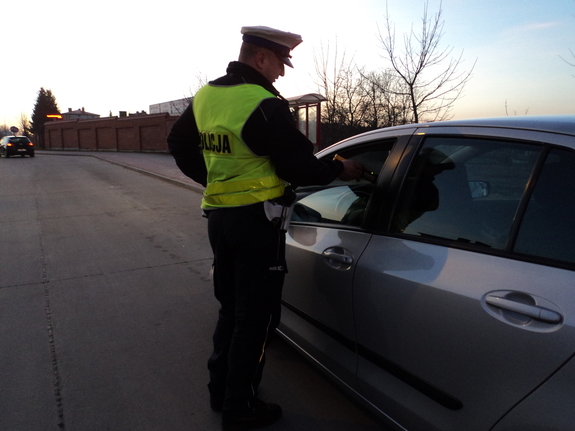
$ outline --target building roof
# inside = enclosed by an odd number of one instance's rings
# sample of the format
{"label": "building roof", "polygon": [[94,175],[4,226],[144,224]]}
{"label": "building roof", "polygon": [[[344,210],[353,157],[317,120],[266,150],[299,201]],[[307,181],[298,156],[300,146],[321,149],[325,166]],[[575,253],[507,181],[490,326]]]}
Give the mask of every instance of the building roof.
{"label": "building roof", "polygon": [[63,112],[62,115],[84,115],[88,116],[101,117],[99,116],[101,115],[88,112],[85,111],[84,108],[73,110],[70,108],[69,107],[67,112]]}

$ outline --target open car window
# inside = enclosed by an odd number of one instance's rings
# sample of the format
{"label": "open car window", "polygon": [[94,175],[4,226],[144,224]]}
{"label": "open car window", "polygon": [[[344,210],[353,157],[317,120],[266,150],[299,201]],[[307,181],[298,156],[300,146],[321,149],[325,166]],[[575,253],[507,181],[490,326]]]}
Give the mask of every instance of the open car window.
{"label": "open car window", "polygon": [[[325,186],[310,186],[298,188],[296,191],[298,198],[293,210],[292,222],[313,223],[340,224],[351,226],[360,226],[372,193],[375,187],[375,182],[389,154],[395,140],[390,140],[371,144],[340,153],[338,156],[359,162],[364,166],[367,174],[359,181],[344,181],[337,179]],[[325,156],[334,158],[335,154],[330,154]]]}

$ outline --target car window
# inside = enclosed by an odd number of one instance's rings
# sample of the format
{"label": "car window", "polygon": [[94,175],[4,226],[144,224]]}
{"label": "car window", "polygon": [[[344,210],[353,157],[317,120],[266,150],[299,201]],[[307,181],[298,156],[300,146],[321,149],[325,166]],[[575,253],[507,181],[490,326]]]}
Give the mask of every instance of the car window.
{"label": "car window", "polygon": [[535,186],[519,231],[514,250],[519,253],[527,254],[575,263],[575,202],[573,198],[575,194],[575,153],[557,149],[550,152]]}
{"label": "car window", "polygon": [[8,140],[12,143],[27,143],[29,142],[28,138],[24,137],[13,137],[15,138],[11,138]]}
{"label": "car window", "polygon": [[428,137],[413,162],[403,186],[402,197],[392,223],[392,231],[428,238],[445,239],[499,249],[506,247],[516,211],[540,151],[540,145],[514,143],[491,140],[459,138]]}
{"label": "car window", "polygon": [[[344,181],[337,179],[325,186],[317,186],[301,187],[296,190],[298,197],[292,216],[292,222],[304,222],[338,224],[353,226],[360,226],[372,192],[375,186],[375,180],[389,154],[393,144],[394,140],[370,145],[338,153],[338,156],[348,159],[357,161],[363,165],[368,174],[358,182],[354,181]],[[334,157],[335,152],[325,156],[330,158]]]}

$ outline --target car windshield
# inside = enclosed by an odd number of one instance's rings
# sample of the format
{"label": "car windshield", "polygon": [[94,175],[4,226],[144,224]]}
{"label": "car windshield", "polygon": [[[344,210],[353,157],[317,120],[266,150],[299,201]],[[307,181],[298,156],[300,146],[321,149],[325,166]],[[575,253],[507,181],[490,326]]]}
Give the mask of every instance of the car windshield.
{"label": "car windshield", "polygon": [[16,138],[11,138],[9,141],[12,143],[27,143],[29,142],[28,138],[24,137],[14,137]]}

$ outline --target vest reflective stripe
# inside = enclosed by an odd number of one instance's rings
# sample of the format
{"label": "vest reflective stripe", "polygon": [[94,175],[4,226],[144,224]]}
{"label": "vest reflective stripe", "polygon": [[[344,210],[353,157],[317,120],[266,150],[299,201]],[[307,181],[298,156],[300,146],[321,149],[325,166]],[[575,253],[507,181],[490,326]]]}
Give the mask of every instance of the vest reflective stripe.
{"label": "vest reflective stripe", "polygon": [[215,183],[207,184],[206,191],[208,195],[216,195],[228,193],[249,192],[255,190],[263,190],[278,187],[278,182],[279,178],[275,175],[261,178],[243,180],[239,180],[235,181],[231,180],[225,182]]}
{"label": "vest reflective stripe", "polygon": [[284,191],[284,184],[273,189],[263,190],[255,190],[248,192],[233,194],[228,193],[220,195],[208,195],[204,194],[202,205],[202,208],[216,208],[236,206],[241,206],[253,204],[266,201],[283,195]]}
{"label": "vest reflective stripe", "polygon": [[284,182],[275,174],[275,168],[268,157],[258,156],[252,153],[242,140],[241,133],[246,121],[263,100],[276,97],[259,85],[243,84],[238,86],[226,87],[205,86],[196,95],[193,102],[194,113],[201,138],[203,154],[208,172],[207,185],[202,203],[204,209],[247,205],[268,200],[282,196],[284,191]]}

